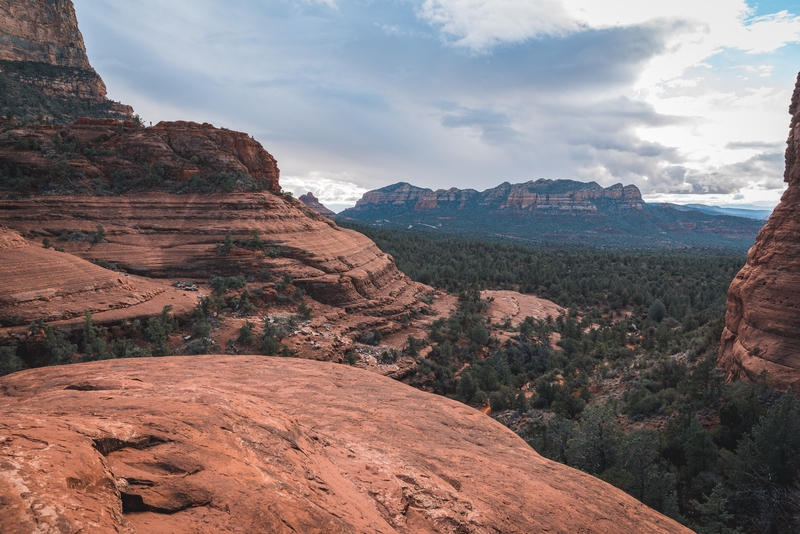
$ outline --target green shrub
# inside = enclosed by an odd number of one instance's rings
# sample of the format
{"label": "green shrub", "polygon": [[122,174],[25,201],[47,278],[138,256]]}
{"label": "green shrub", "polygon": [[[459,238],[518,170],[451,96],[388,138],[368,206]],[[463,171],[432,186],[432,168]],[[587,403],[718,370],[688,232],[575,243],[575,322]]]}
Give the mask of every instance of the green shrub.
{"label": "green shrub", "polygon": [[145,335],[154,345],[153,353],[157,356],[171,355],[171,350],[168,344],[168,338],[174,327],[174,321],[170,313],[173,307],[169,305],[164,307],[158,316],[150,318],[145,329]]}
{"label": "green shrub", "polygon": [[17,347],[15,346],[4,346],[0,348],[0,376],[4,376],[11,373],[16,372],[25,368],[24,362],[16,355]]}

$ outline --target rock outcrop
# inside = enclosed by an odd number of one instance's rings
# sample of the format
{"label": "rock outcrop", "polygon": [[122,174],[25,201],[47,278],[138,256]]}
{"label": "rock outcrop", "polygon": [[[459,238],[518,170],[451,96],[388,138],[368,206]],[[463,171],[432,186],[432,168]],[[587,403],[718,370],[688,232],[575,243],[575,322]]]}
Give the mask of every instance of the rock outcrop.
{"label": "rock outcrop", "polygon": [[726,319],[720,351],[720,365],[733,378],[756,378],[765,370],[770,384],[784,389],[790,386],[796,391],[800,389],[800,276],[800,162],[800,74],[798,78],[789,111],[792,116],[785,158],[786,164],[784,179],[789,185],[766,225],[761,231],[749,252],[747,262],[732,283],[728,294]]}
{"label": "rock outcrop", "polygon": [[[163,123],[147,129],[109,119],[82,119],[69,126],[32,126],[7,130],[0,138],[0,224],[20,233],[38,250],[44,239],[75,257],[112,265],[137,277],[151,277],[156,286],[169,287],[181,280],[192,280],[208,295],[207,283],[212,276],[244,276],[271,306],[278,298],[274,287],[278,281],[291,280],[292,293],[296,287],[305,291],[314,309],[314,322],[285,342],[295,355],[339,360],[350,347],[350,339],[362,331],[379,329],[387,335],[403,327],[402,316],[426,324],[436,319],[421,298],[434,292],[430,287],[414,282],[397,269],[392,258],[363,235],[340,227],[280,191],[279,172],[275,159],[247,134],[187,122]],[[165,302],[156,297],[146,306],[95,313],[95,319],[102,324],[119,326],[147,310],[154,317],[165,304],[173,305],[175,313],[192,309],[198,294],[179,291]],[[37,318],[71,318],[82,304],[34,299],[24,307],[17,303],[2,325],[12,326]],[[27,333],[22,325],[0,332],[0,337],[19,341]],[[13,277],[0,277],[0,293],[18,294]],[[91,239],[100,224],[106,234],[101,243]],[[232,332],[214,332],[223,347]],[[47,291],[50,284],[45,278],[36,290]],[[291,309],[279,309],[284,315],[295,311]]]}
{"label": "rock outcrop", "polygon": [[209,356],[98,362],[20,372],[0,379],[0,524],[5,534],[40,532],[252,532],[467,533],[514,532],[681,533],[690,531],[596,478],[540,457],[514,433],[488,417],[458,402],[424,393],[375,374],[335,364],[281,358]]}
{"label": "rock outcrop", "polygon": [[[143,128],[130,121],[120,122],[113,119],[82,118],[67,126],[31,126],[9,129],[0,134],[0,188],[24,194],[37,193],[97,193],[163,190],[194,192],[205,192],[210,189],[233,192],[245,188],[278,192],[280,188],[278,163],[260,144],[247,134],[192,122],[162,122],[150,128]],[[254,178],[256,183],[236,184],[237,172]],[[13,181],[16,176],[24,177],[22,183]],[[25,190],[25,184],[34,184],[33,189]],[[229,180],[219,174],[230,174]]]}
{"label": "rock outcrop", "polygon": [[0,102],[0,115],[13,115],[28,120],[45,119],[58,122],[73,120],[79,116],[89,116],[129,118],[134,115],[131,107],[109,101],[106,97],[106,85],[90,64],[71,0],[30,0],[22,1],[0,0],[0,88],[5,96]]}
{"label": "rock outcrop", "polygon": [[[0,322],[1,326],[26,325],[39,318],[49,321],[58,321],[82,316],[86,310],[94,313],[117,309],[141,307],[158,296],[173,291],[155,281],[112,271],[93,264],[73,255],[29,243],[16,232],[0,228]],[[153,310],[148,308],[148,312],[140,313],[145,316],[157,313],[161,308]],[[139,311],[130,313],[136,317]]]}
{"label": "rock outcrop", "polygon": [[24,1],[0,0],[0,60],[33,62],[89,70],[91,66],[88,59],[82,35],[79,28],[72,0],[28,0]]}
{"label": "rock outcrop", "polygon": [[504,183],[494,188],[481,192],[470,189],[431,190],[400,183],[365,193],[355,206],[336,215],[337,220],[349,220],[372,224],[406,227],[417,224],[450,232],[490,237],[520,238],[530,242],[551,242],[611,246],[683,248],[690,246],[721,246],[744,250],[750,247],[763,222],[739,217],[720,216],[674,206],[646,204],[636,186],[618,184],[605,188],[593,182],[585,183],[569,180],[540,180],[519,184]]}
{"label": "rock outcrop", "polygon": [[352,210],[345,210],[345,215],[374,207],[378,208],[389,205],[397,207],[401,206],[417,212],[451,208],[462,210],[471,203],[494,207],[499,210],[524,210],[597,211],[596,201],[611,200],[616,201],[618,209],[630,208],[642,210],[643,202],[639,190],[634,185],[624,186],[617,184],[608,188],[603,188],[594,182],[584,183],[567,180],[540,180],[519,184],[504,183],[495,188],[480,192],[470,189],[462,190],[455,188],[434,191],[416,187],[407,183],[400,183],[365,193]]}
{"label": "rock outcrop", "polygon": [[336,215],[333,211],[329,209],[319,202],[319,200],[314,196],[312,192],[309,192],[305,194],[300,196],[299,200],[308,207],[319,214],[326,217],[330,217]]}

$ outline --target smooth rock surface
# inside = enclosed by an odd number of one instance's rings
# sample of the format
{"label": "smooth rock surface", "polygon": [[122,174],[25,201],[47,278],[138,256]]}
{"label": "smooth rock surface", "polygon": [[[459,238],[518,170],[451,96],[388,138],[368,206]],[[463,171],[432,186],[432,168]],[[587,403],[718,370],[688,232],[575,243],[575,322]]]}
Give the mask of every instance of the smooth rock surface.
{"label": "smooth rock surface", "polygon": [[425,393],[371,373],[336,364],[281,358],[207,356],[107,361],[19,372],[0,379],[0,523],[5,534],[37,532],[171,532],[370,533],[374,532],[509,533],[554,532],[613,533],[690,532],[603,481],[540,457],[510,430],[466,405]]}
{"label": "smooth rock surface", "polygon": [[800,74],[798,78],[789,111],[792,116],[786,152],[786,166],[784,179],[789,185],[766,225],[758,235],[756,242],[749,252],[747,262],[732,283],[728,294],[725,327],[723,332],[719,363],[728,373],[730,378],[756,378],[765,370],[769,384],[782,389],[791,386],[795,392],[800,390],[800,295]]}

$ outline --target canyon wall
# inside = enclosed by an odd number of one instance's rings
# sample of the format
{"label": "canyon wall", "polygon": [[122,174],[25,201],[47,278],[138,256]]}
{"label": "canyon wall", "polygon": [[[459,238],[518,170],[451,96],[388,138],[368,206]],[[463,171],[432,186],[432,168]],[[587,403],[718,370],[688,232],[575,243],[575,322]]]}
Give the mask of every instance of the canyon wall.
{"label": "canyon wall", "polygon": [[790,386],[796,391],[800,390],[800,284],[800,179],[800,74],[798,78],[789,110],[792,116],[785,158],[786,164],[784,179],[789,185],[766,225],[761,231],[749,252],[747,262],[731,284],[727,301],[727,311],[720,352],[720,366],[728,372],[730,378],[744,378],[755,379],[766,371],[768,383],[784,389]]}
{"label": "canyon wall", "polygon": [[0,60],[45,63],[50,65],[91,70],[91,66],[88,59],[82,35],[79,28],[72,0],[0,0]]}
{"label": "canyon wall", "polygon": [[134,115],[131,107],[109,101],[106,97],[106,85],[90,64],[71,0],[0,0],[0,89],[4,93],[0,103],[0,115],[17,117],[24,120],[44,120],[67,123],[81,116],[130,118]]}

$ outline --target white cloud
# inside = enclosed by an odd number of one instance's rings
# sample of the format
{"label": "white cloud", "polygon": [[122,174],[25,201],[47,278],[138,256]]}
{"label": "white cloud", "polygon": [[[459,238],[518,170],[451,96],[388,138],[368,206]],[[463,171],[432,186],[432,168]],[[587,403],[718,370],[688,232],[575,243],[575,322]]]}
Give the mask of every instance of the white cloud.
{"label": "white cloud", "polygon": [[353,178],[348,173],[333,173],[313,171],[301,176],[290,176],[282,175],[280,181],[283,190],[291,192],[296,198],[310,191],[322,204],[333,205],[345,205],[352,206],[368,190],[352,182]]}
{"label": "white cloud", "polygon": [[418,11],[418,16],[430,24],[439,28],[443,35],[457,46],[466,48],[477,53],[487,52],[493,46],[509,43],[518,43],[533,38],[547,36],[562,35],[579,29],[579,24],[569,16],[565,8],[559,0],[537,0],[533,1],[505,0],[425,0]]}

